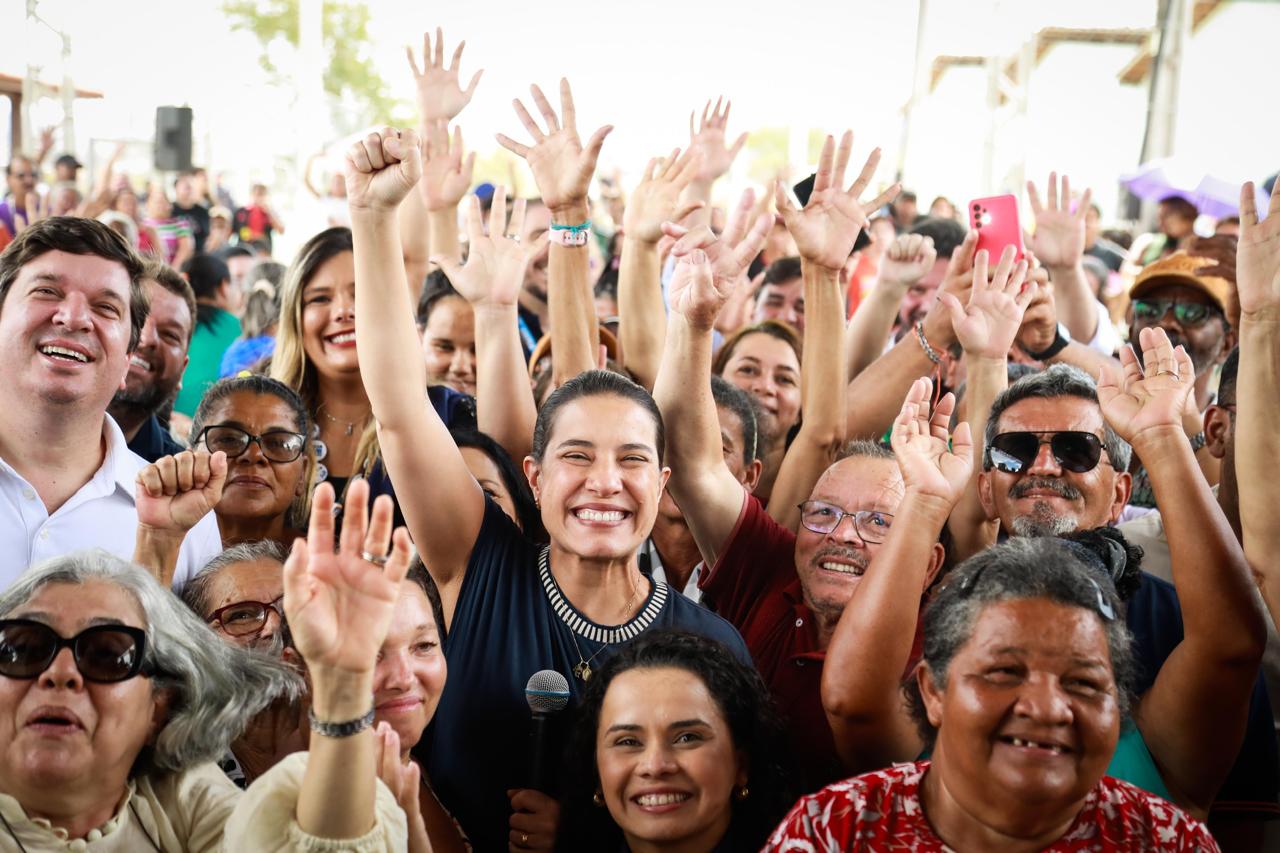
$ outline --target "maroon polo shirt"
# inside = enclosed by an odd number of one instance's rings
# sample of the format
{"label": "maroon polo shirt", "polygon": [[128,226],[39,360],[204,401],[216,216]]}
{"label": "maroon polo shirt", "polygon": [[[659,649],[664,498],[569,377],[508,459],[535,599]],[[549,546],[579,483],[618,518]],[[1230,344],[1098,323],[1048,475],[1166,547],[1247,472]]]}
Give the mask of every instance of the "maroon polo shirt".
{"label": "maroon polo shirt", "polygon": [[848,775],[841,765],[821,700],[821,680],[825,651],[818,647],[817,626],[805,603],[794,563],[796,535],[770,518],[758,498],[747,495],[739,520],[715,566],[700,577],[703,603],[734,625],[743,637],[761,675],[769,687],[786,725],[792,756],[800,776],[801,790],[814,791]]}

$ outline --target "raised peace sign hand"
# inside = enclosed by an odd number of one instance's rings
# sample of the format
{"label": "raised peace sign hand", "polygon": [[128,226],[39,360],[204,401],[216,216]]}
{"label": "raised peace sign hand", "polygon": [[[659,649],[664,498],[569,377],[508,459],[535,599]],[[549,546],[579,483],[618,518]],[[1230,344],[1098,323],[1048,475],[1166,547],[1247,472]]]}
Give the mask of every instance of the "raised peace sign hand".
{"label": "raised peace sign hand", "polygon": [[847,261],[860,231],[868,222],[867,211],[872,211],[895,198],[901,189],[897,182],[866,205],[859,202],[859,197],[871,180],[881,156],[880,148],[872,151],[859,175],[846,191],[841,189],[852,150],[853,136],[851,131],[846,131],[836,152],[834,138],[828,134],[821,153],[813,190],[804,209],[797,209],[791,201],[781,181],[775,183],[775,202],[803,258],[829,270],[840,270]]}
{"label": "raised peace sign hand", "polygon": [[966,354],[974,358],[1005,359],[1019,331],[1026,310],[1036,292],[1036,284],[1026,282],[1028,263],[1024,260],[1014,264],[1015,248],[1007,245],[989,281],[987,250],[980,250],[975,257],[972,284],[967,305],[962,307],[958,298],[950,292],[939,292],[938,297],[949,309],[953,329]]}
{"label": "raised peace sign hand", "polygon": [[506,225],[506,187],[498,186],[494,191],[490,213],[488,234],[484,232],[479,198],[472,194],[467,213],[469,251],[465,265],[459,265],[455,259],[444,256],[432,256],[431,261],[440,265],[456,290],[472,305],[515,306],[521,291],[527,266],[542,250],[549,239],[545,233],[536,241],[525,245],[518,241],[525,215],[526,201],[520,198],[514,204],[508,229]]}
{"label": "raised peace sign hand", "polygon": [[1097,392],[1103,415],[1118,435],[1137,449],[1142,442],[1172,435],[1186,443],[1181,421],[1187,395],[1193,393],[1195,375],[1192,359],[1181,345],[1174,348],[1163,328],[1153,327],[1141,329],[1139,340],[1142,350],[1141,363],[1131,344],[1120,350],[1121,376],[1113,365],[1104,364],[1100,369]]}
{"label": "raised peace sign hand", "polygon": [[531,85],[532,98],[548,127],[545,134],[518,98],[512,102],[519,119],[535,141],[532,146],[522,144],[502,134],[497,134],[498,144],[527,161],[544,202],[553,214],[579,207],[585,212],[587,195],[603,142],[613,128],[610,124],[597,129],[583,147],[577,131],[575,106],[568,81],[562,78],[560,82],[561,118],[557,116],[538,85]]}
{"label": "raised peace sign hand", "polygon": [[1280,309],[1280,187],[1273,189],[1270,197],[1268,217],[1263,221],[1259,222],[1254,187],[1250,181],[1242,186],[1240,204],[1240,228],[1236,271],[1239,303],[1243,317],[1248,317],[1266,309],[1274,312]]}
{"label": "raised peace sign hand", "polygon": [[959,423],[953,436],[948,434],[948,425],[955,406],[955,397],[950,393],[944,395],[931,413],[928,406],[933,382],[927,378],[920,378],[914,381],[906,396],[902,408],[891,429],[890,442],[899,465],[907,492],[945,503],[947,512],[960,500],[969,481],[973,467],[973,450],[970,429],[966,422]]}
{"label": "raised peace sign hand", "polygon": [[423,34],[423,66],[420,70],[412,47],[406,47],[406,52],[416,85],[418,102],[422,120],[427,123],[436,120],[452,120],[469,104],[483,73],[483,68],[474,74],[465,90],[460,87],[459,65],[466,41],[460,42],[454,52],[449,67],[444,66],[444,42],[441,28],[437,27],[435,47],[433,55],[430,32]]}
{"label": "raised peace sign hand", "polygon": [[378,132],[371,132],[361,141],[351,145],[346,154],[345,182],[348,205],[352,212],[394,212],[422,177],[422,164],[417,133],[411,130],[397,130],[387,127]]}
{"label": "raised peace sign hand", "polygon": [[[410,564],[410,544],[407,532],[401,527],[392,536],[392,499],[382,495],[375,501],[371,516],[367,511],[369,485],[362,477],[349,485],[338,550],[334,550],[334,491],[329,483],[321,483],[314,493],[308,538],[296,540],[284,568],[284,606],[294,643],[314,678],[317,672],[347,675],[371,675],[393,613],[401,584]],[[369,697],[363,697],[360,713],[368,707]]]}

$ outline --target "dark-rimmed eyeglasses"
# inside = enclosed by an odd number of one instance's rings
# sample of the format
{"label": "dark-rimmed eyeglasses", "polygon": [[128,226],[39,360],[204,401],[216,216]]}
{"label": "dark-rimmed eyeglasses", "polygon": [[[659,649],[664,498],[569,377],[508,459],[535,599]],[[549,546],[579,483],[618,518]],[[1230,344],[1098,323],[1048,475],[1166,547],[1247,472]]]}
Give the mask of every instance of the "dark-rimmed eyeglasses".
{"label": "dark-rimmed eyeglasses", "polygon": [[51,627],[38,621],[25,619],[0,619],[0,675],[14,679],[35,679],[48,669],[63,648],[71,648],[76,667],[87,682],[114,683],[127,680],[141,674],[149,678],[158,672],[157,668],[148,664],[145,659],[146,635],[144,629],[123,625],[97,625],[89,627],[70,638],[64,638]]}
{"label": "dark-rimmed eyeglasses", "polygon": [[203,428],[196,439],[196,444],[203,442],[210,452],[222,451],[230,458],[235,458],[246,452],[250,443],[257,443],[264,457],[270,461],[281,463],[292,462],[299,458],[306,446],[306,437],[301,434],[283,430],[275,430],[259,435],[254,435],[238,427],[227,425],[213,425]]}
{"label": "dark-rimmed eyeglasses", "polygon": [[826,535],[833,533],[846,517],[852,519],[855,530],[865,544],[878,544],[883,542],[887,536],[894,517],[887,513],[870,510],[847,512],[841,508],[822,501],[810,500],[797,505],[801,512],[801,522],[805,528],[815,533]]}
{"label": "dark-rimmed eyeglasses", "polygon": [[234,636],[250,636],[260,633],[266,625],[269,612],[275,612],[280,621],[284,623],[284,614],[281,608],[282,595],[266,603],[254,601],[243,601],[230,604],[218,609],[208,616],[206,621],[211,625],[218,625],[228,634]]}
{"label": "dark-rimmed eyeglasses", "polygon": [[1180,302],[1173,300],[1135,299],[1133,303],[1135,319],[1148,323],[1159,322],[1171,308],[1174,312],[1174,316],[1179,325],[1188,328],[1197,327],[1212,317],[1220,313],[1216,307],[1210,304],[1191,302]]}
{"label": "dark-rimmed eyeglasses", "polygon": [[1104,449],[1101,439],[1093,433],[1080,431],[1060,431],[1056,432],[1008,432],[995,435],[987,452],[991,465],[1005,473],[1020,473],[1031,466],[1037,457],[1041,446],[1048,443],[1056,463],[1064,470],[1076,473],[1085,473],[1097,467]]}

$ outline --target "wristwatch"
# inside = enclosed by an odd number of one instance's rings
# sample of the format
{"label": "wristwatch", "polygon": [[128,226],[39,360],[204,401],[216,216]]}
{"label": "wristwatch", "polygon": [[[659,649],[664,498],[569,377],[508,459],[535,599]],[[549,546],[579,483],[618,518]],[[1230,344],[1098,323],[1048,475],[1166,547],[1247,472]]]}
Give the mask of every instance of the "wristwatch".
{"label": "wristwatch", "polygon": [[1063,323],[1058,322],[1055,339],[1047,348],[1038,352],[1033,352],[1020,344],[1020,346],[1029,357],[1037,361],[1045,361],[1061,352],[1072,340],[1067,329]]}

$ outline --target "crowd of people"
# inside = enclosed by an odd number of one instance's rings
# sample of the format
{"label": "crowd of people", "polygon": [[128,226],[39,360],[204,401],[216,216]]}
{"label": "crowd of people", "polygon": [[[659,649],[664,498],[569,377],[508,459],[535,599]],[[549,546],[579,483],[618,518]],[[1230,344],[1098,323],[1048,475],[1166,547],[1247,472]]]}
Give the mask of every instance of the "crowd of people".
{"label": "crowd of people", "polygon": [[284,264],[271,246],[284,227],[260,184],[241,208],[201,170],[139,190],[109,162],[82,195],[74,156],[61,157],[43,195],[40,154],[11,158],[0,232],[0,365],[10,392],[0,415],[0,536],[9,554],[0,575],[0,850],[820,851],[1263,850],[1280,838],[1279,482],[1267,463],[1280,453],[1280,190],[1260,213],[1251,183],[1242,187],[1239,214],[1198,237],[1194,205],[1177,195],[1163,201],[1154,235],[1101,230],[1102,212],[1064,176],[1026,187],[1035,225],[1023,241],[980,251],[965,210],[940,197],[921,215],[915,195],[878,177],[880,150],[854,163],[852,132],[827,137],[811,178],[717,207],[715,189],[742,149],[723,99],[691,117],[688,144],[650,161],[629,191],[595,174],[611,125],[581,134],[569,81],[513,102],[521,133],[497,141],[530,167],[536,199],[476,183],[457,119],[478,89],[437,31],[410,60],[421,116],[417,128],[379,128],[348,148],[344,174],[321,193],[329,223]]}

